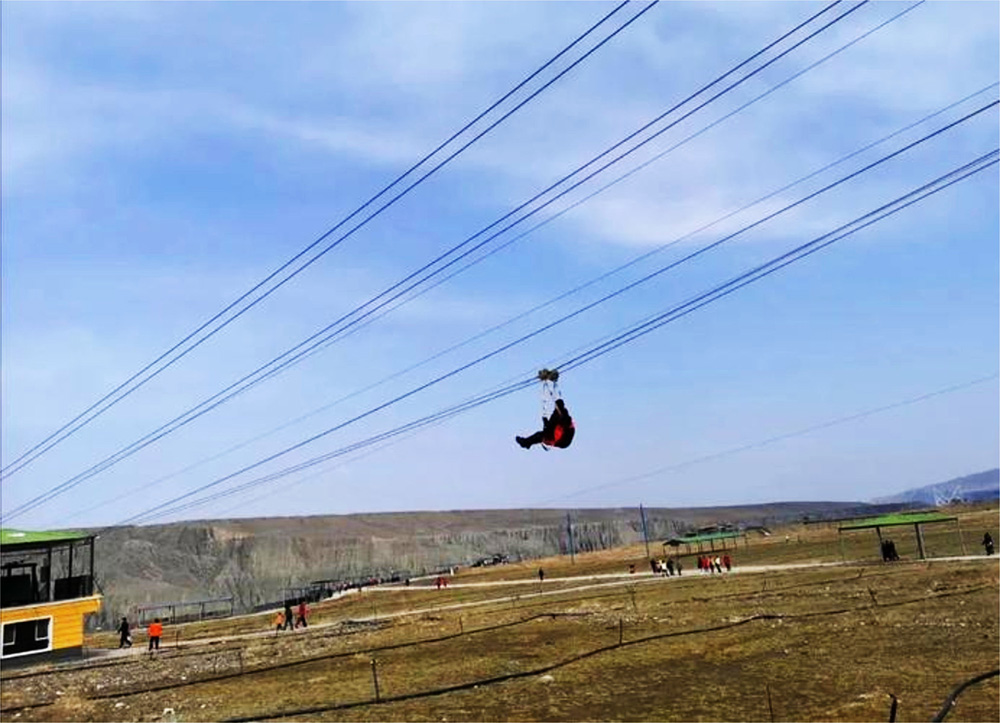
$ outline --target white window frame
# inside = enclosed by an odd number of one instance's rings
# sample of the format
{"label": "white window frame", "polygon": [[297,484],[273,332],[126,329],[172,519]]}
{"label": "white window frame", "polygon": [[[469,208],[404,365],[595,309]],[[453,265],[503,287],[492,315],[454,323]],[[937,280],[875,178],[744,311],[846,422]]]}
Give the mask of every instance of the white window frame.
{"label": "white window frame", "polygon": [[53,650],[54,627],[53,622],[55,617],[50,615],[18,620],[13,620],[3,623],[2,628],[4,633],[8,625],[15,625],[36,622],[35,636],[35,640],[38,641],[37,632],[37,622],[42,621],[47,621],[48,638],[46,647],[33,650],[9,654],[3,654],[2,649],[3,646],[2,641],[3,637],[0,633],[0,658],[7,659],[29,655],[36,655]]}

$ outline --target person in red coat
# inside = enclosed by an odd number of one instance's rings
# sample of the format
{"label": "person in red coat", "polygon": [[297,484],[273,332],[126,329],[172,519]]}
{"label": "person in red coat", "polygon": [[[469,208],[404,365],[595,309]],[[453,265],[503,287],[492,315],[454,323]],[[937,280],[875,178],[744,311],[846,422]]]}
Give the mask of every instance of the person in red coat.
{"label": "person in red coat", "polygon": [[569,447],[575,435],[575,425],[562,399],[555,399],[555,406],[549,418],[543,418],[543,429],[527,437],[516,436],[516,442],[523,448],[527,449],[536,444],[541,443],[547,446],[561,448]]}

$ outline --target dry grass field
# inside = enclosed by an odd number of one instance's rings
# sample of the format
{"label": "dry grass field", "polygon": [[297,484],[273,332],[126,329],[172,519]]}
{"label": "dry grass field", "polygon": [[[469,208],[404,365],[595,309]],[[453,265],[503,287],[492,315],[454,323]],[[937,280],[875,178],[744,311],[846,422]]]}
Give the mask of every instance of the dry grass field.
{"label": "dry grass field", "polygon": [[[913,528],[882,531],[895,539],[902,561],[882,564],[874,531],[838,534],[836,525],[795,526],[739,543],[732,574],[703,575],[686,559],[682,577],[652,577],[643,546],[458,572],[441,591],[429,580],[368,590],[314,605],[309,629],[274,634],[269,614],[167,627],[163,651],[151,657],[136,648],[118,656],[115,636],[103,633],[90,638],[91,658],[73,666],[4,670],[1,702],[4,721],[399,720],[724,720],[728,721],[817,720],[857,721],[888,720],[892,694],[898,698],[897,721],[930,720],[956,685],[1000,665],[1000,569],[997,558],[985,558],[978,543],[987,528],[999,540],[997,509],[960,509],[958,522],[926,527],[925,546],[930,557],[970,558],[917,561]],[[965,691],[947,720],[1000,721],[1000,685],[996,676]],[[538,583],[537,567],[545,568],[545,583]]]}

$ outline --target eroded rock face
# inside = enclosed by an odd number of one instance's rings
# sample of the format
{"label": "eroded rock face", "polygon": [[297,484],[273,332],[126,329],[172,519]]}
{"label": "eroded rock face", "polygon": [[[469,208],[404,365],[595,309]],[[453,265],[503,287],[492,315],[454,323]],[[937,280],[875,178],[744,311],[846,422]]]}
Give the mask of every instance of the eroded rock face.
{"label": "eroded rock face", "polygon": [[[232,596],[237,613],[281,599],[284,588],[305,586],[315,580],[359,578],[399,571],[412,575],[424,574],[453,565],[467,564],[484,555],[502,553],[515,560],[568,552],[565,510],[494,510],[490,511],[426,512],[206,521],[102,530],[95,550],[97,579],[106,598],[102,617],[91,625],[112,626],[122,614],[132,614],[136,605]],[[723,509],[646,509],[649,538],[660,539],[690,527],[724,520],[758,524],[810,514],[823,514],[844,503],[812,503]],[[579,552],[599,550],[640,541],[643,533],[636,508],[573,511],[573,544]]]}

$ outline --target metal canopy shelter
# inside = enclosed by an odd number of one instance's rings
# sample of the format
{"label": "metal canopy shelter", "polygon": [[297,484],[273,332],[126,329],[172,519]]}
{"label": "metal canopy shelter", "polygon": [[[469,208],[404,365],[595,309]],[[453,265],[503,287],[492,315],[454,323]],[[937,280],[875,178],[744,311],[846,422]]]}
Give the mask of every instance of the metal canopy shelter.
{"label": "metal canopy shelter", "polygon": [[[736,549],[738,541],[742,537],[745,547],[747,543],[747,537],[744,532],[732,531],[722,531],[718,532],[703,533],[671,538],[663,542],[664,548],[669,547],[679,548],[681,544],[685,546],[685,555],[703,553],[705,543],[709,545],[709,551],[724,551],[728,549]],[[728,541],[733,541],[732,546],[727,545]],[[697,546],[695,550],[691,550],[693,546]],[[718,541],[719,547],[715,547]]]}
{"label": "metal canopy shelter", "polygon": [[882,541],[882,528],[905,526],[913,525],[917,543],[919,559],[926,559],[926,555],[921,525],[928,524],[954,521],[958,527],[959,537],[963,551],[965,550],[957,517],[945,515],[937,511],[907,512],[880,515],[875,517],[859,518],[848,520],[838,527],[838,537],[841,543],[841,553],[843,559],[844,554],[841,534],[846,531],[874,529],[881,545]]}

